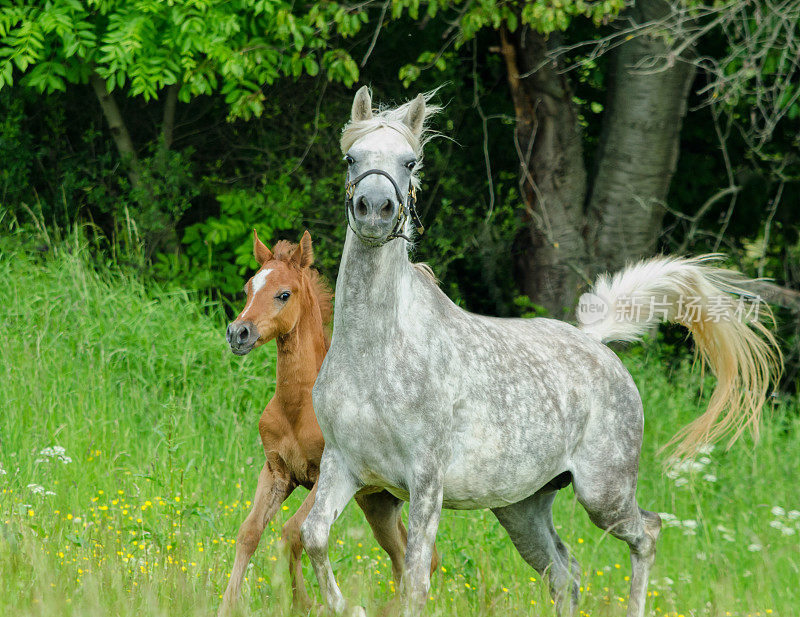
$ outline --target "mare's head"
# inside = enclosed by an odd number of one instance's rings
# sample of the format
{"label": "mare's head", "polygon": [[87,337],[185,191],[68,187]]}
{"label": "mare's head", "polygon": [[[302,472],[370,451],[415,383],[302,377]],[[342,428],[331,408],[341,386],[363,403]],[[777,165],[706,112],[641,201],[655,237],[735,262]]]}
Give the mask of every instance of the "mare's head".
{"label": "mare's head", "polygon": [[323,313],[330,310],[329,302],[330,298],[316,271],[310,268],[313,262],[313,252],[310,234],[306,230],[299,244],[295,245],[283,240],[277,242],[271,252],[259,239],[254,229],[254,254],[260,268],[247,282],[244,289],[247,295],[246,305],[240,314],[227,328],[226,338],[234,355],[245,355],[258,346],[272,339],[292,332],[304,314],[312,310],[321,330],[326,317]]}
{"label": "mare's head", "polygon": [[410,231],[410,221],[406,219],[408,199],[411,192],[418,184],[417,172],[421,168],[423,147],[431,134],[426,128],[426,120],[441,108],[427,104],[430,95],[420,94],[413,100],[398,107],[374,111],[369,89],[364,85],[355,96],[350,119],[343,130],[340,146],[347,164],[347,195],[352,201],[347,213],[348,223],[362,242],[369,246],[380,246],[388,241],[394,232],[406,234]]}

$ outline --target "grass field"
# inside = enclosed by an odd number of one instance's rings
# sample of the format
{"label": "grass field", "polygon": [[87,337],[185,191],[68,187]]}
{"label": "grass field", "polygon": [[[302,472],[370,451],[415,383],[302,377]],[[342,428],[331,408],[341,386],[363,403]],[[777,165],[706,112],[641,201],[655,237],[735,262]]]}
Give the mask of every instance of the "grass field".
{"label": "grass field", "polygon": [[[227,581],[237,528],[249,507],[262,457],[256,422],[273,389],[274,346],[267,346],[243,358],[234,357],[225,346],[223,311],[188,293],[148,289],[129,276],[90,269],[88,250],[76,240],[45,260],[29,256],[9,234],[0,245],[0,616],[212,615]],[[800,420],[796,401],[784,401],[770,413],[758,445],[746,438],[727,451],[719,447],[686,471],[665,473],[656,449],[700,409],[700,379],[685,362],[668,366],[653,346],[631,348],[624,356],[644,397],[647,421],[638,497],[643,507],[667,514],[651,583],[647,615],[800,616]],[[551,601],[538,575],[523,563],[490,513],[445,511],[437,542],[444,563],[432,582],[429,615],[553,615]],[[556,500],[555,524],[583,567],[582,616],[624,616],[629,572],[627,547],[593,527],[568,488]],[[359,511],[351,505],[334,528],[330,553],[345,593],[375,615],[394,589],[386,557],[379,551]],[[300,489],[267,530],[247,576],[242,605],[243,614],[288,615],[289,589],[276,544],[280,527],[306,494]],[[319,598],[315,579],[306,561],[308,585]]]}

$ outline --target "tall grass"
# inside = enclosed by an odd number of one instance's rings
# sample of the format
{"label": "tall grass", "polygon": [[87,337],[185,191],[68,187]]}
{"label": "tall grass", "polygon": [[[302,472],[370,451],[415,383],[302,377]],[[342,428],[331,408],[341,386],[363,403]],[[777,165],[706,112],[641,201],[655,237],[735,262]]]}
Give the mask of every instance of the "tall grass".
{"label": "tall grass", "polygon": [[[219,306],[186,292],[143,287],[136,279],[112,268],[96,268],[87,246],[77,236],[44,258],[24,251],[16,238],[6,235],[0,244],[0,615],[212,615],[227,581],[236,530],[248,510],[263,457],[257,433],[257,419],[273,388],[275,348],[270,345],[241,359],[229,354],[224,339],[224,316]],[[800,425],[796,401],[777,404],[757,445],[743,439],[730,451],[715,450],[686,469],[666,473],[657,452],[677,428],[700,412],[700,379],[685,362],[668,366],[655,347],[637,347],[624,355],[645,400],[647,422],[639,491],[641,506],[668,514],[653,575],[647,615],[769,615],[792,617],[800,614],[800,546]],[[522,562],[490,512],[444,512],[438,542],[443,566],[434,578],[428,609],[432,615],[551,615],[551,601],[539,576]],[[627,547],[593,527],[567,488],[556,501],[555,524],[584,567],[582,615],[624,615],[629,573]],[[350,506],[334,529],[330,555],[346,594],[375,614],[394,591],[390,569],[357,508]],[[280,527],[305,496],[300,489],[268,528],[247,577],[242,605],[244,614],[288,614],[288,583],[276,544]],[[306,562],[307,580],[315,591],[317,585]]]}

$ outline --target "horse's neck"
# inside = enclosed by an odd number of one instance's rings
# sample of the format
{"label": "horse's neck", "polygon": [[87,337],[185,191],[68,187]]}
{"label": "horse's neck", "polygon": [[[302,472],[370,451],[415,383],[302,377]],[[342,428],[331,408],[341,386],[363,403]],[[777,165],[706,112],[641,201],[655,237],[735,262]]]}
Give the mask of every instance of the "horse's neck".
{"label": "horse's neck", "polygon": [[[406,243],[401,239],[392,240],[380,248],[368,248],[359,241],[352,230],[348,230],[336,286],[336,310],[334,314],[334,330],[367,324],[373,319],[395,322],[394,315],[398,311],[402,314],[407,310],[412,300],[413,268],[408,258]],[[391,312],[392,316],[383,316],[382,311]]]}
{"label": "horse's neck", "polygon": [[312,297],[309,305],[303,312],[298,322],[291,332],[277,337],[276,398],[282,402],[286,412],[290,414],[294,406],[302,407],[307,401],[326,352],[326,342],[316,300]]}

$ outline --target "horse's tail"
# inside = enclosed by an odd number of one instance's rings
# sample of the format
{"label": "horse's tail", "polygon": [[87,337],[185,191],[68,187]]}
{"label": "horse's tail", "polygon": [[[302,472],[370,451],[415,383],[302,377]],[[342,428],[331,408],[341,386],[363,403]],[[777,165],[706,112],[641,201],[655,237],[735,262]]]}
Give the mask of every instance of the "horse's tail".
{"label": "horse's tail", "polygon": [[720,255],[706,255],[695,258],[656,257],[629,266],[612,276],[600,275],[590,293],[581,297],[578,312],[581,330],[604,342],[637,340],[655,324],[661,321],[680,323],[691,331],[695,342],[695,352],[703,367],[708,366],[718,380],[705,412],[675,435],[668,445],[676,445],[676,454],[681,457],[695,452],[699,445],[716,441],[725,435],[729,437],[728,447],[748,428],[757,437],[762,410],[772,383],[778,379],[782,365],[782,355],[774,336],[765,324],[774,322],[768,305],[760,303],[760,298],[743,288],[750,280],[737,273],[710,265]]}

